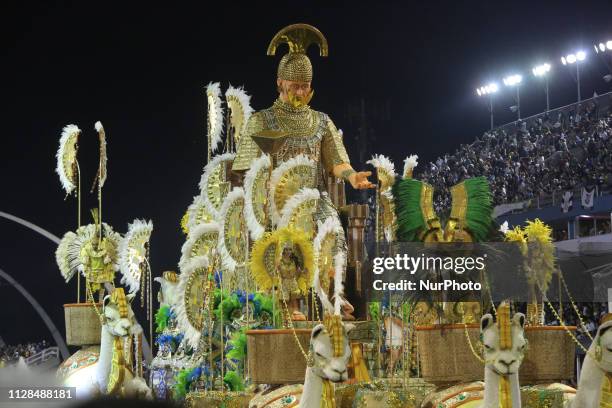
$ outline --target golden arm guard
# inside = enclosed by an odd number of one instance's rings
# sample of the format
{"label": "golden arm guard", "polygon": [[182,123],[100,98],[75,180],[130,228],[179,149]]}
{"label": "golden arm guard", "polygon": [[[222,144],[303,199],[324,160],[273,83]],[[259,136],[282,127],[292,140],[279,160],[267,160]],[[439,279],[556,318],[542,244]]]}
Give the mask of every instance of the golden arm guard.
{"label": "golden arm guard", "polygon": [[332,171],[335,166],[345,163],[350,164],[349,158],[342,140],[342,136],[330,118],[326,117],[327,121],[326,130],[323,135],[322,140],[321,152],[322,156],[322,163],[324,168],[328,173],[333,174]]}
{"label": "golden arm guard", "polygon": [[236,157],[233,162],[232,171],[241,171],[248,170],[250,167],[251,161],[256,158],[261,154],[261,151],[252,138],[251,135],[256,134],[264,130],[264,120],[263,115],[259,112],[255,113],[249,118],[244,135],[241,137],[238,145]]}

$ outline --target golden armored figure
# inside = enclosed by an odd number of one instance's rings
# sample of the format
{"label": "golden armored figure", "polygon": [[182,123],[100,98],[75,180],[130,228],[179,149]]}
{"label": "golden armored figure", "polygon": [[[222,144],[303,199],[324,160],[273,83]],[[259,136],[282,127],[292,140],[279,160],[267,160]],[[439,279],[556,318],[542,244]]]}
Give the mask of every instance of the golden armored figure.
{"label": "golden armored figure", "polygon": [[[288,44],[289,52],[283,56],[279,64],[277,76],[277,86],[279,97],[270,108],[254,113],[248,121],[245,134],[240,139],[232,169],[237,174],[249,169],[252,161],[262,153],[260,149],[253,139],[256,135],[271,134],[286,136],[278,149],[270,153],[275,168],[283,162],[302,154],[313,160],[317,165],[316,184],[309,187],[325,192],[325,175],[329,174],[347,181],[356,189],[362,189],[374,187],[367,178],[372,172],[357,172],[352,168],[342,140],[342,135],[327,114],[310,109],[309,103],[313,95],[312,84],[312,65],[306,54],[307,48],[314,43],[318,45],[322,56],[327,56],[328,50],[327,41],[320,31],[313,27],[305,24],[294,24],[283,29],[274,37],[268,48],[268,55],[275,55],[277,46],[283,43]],[[338,216],[327,194],[322,194],[315,215],[316,221],[322,221],[330,215]]]}

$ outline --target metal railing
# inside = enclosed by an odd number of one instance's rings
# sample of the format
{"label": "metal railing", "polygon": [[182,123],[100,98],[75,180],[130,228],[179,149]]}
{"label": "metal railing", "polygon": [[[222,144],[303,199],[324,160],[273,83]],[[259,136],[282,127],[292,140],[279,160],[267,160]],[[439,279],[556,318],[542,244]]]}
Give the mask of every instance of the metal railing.
{"label": "metal railing", "polygon": [[35,366],[41,364],[49,359],[56,358],[59,362],[60,358],[59,347],[50,347],[44,350],[25,359],[25,363],[29,366]]}
{"label": "metal railing", "polygon": [[612,105],[612,92],[608,92],[604,94],[567,105],[524,118],[517,120],[495,127],[492,131],[502,130],[508,132],[516,131],[518,122],[526,123],[527,129],[539,119],[549,117],[551,121],[556,121],[559,114],[566,116],[571,113],[575,113],[579,105],[583,108],[592,102],[595,106],[595,110],[596,118],[598,119],[605,113],[609,111]]}

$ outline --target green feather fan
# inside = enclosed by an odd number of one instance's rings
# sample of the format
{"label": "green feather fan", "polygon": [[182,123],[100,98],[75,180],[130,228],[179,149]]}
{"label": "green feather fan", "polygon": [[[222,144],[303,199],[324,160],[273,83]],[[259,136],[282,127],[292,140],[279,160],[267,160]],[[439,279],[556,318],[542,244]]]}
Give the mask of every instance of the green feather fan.
{"label": "green feather fan", "polygon": [[485,177],[478,177],[469,179],[463,182],[465,187],[467,198],[466,225],[473,237],[475,242],[481,242],[486,240],[490,232],[493,220],[492,215],[493,211],[492,200],[489,184]]}
{"label": "green feather fan", "polygon": [[397,231],[396,237],[399,242],[420,242],[419,233],[428,227],[421,211],[421,198],[423,182],[413,179],[401,179],[396,182],[393,187],[393,193],[396,203]]}

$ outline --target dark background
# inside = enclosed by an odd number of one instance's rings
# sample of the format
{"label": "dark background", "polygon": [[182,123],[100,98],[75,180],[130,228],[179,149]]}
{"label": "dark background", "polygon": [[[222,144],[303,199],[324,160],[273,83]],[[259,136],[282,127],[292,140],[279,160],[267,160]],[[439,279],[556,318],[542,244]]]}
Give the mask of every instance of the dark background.
{"label": "dark background", "polygon": [[[264,55],[269,41],[280,28],[297,21],[313,24],[323,32],[329,41],[330,58],[319,58],[314,47],[310,53],[314,68],[314,108],[329,113],[339,128],[345,129],[345,140],[356,168],[366,167],[357,157],[353,134],[358,128],[350,109],[363,101],[374,125],[368,127],[368,152],[389,155],[400,169],[405,155],[417,153],[423,164],[480,135],[489,125],[486,103],[475,95],[475,88],[517,70],[524,75],[521,97],[523,117],[543,111],[545,104],[542,84],[531,77],[531,66],[542,61],[551,61],[551,106],[558,107],[576,101],[575,83],[568,68],[560,64],[559,57],[582,47],[589,54],[582,70],[582,97],[611,90],[601,77],[609,72],[600,55],[594,55],[592,44],[612,39],[612,6],[609,1],[541,2],[429,2],[425,4],[334,2],[335,6],[310,2],[256,3],[198,2],[198,7],[181,4],[83,2],[5,3],[0,18],[2,34],[2,129],[0,149],[0,210],[22,217],[60,236],[76,227],[76,199],[65,200],[55,169],[55,156],[62,127],[72,122],[82,129],[79,158],[83,174],[83,189],[88,191],[97,168],[97,135],[92,125],[99,119],[106,127],[110,173],[104,191],[104,219],[122,233],[133,218],[153,219],[155,227],[151,245],[151,262],[155,276],[176,266],[184,239],[178,222],[195,194],[206,156],[206,105],[203,89],[209,80],[246,86],[255,109],[265,108],[275,99],[275,76],[278,59]],[[45,308],[63,332],[63,305],[76,299],[76,284],[64,285],[54,260],[55,244],[22,227],[0,218],[0,267],[24,285]],[[13,288],[0,281],[0,336],[8,343],[48,338],[49,333],[27,302]],[[512,92],[503,89],[496,98],[496,123],[514,121]],[[95,195],[86,195],[83,221],[89,221],[85,209],[95,206]],[[386,113],[383,118],[377,113],[384,105]]]}

